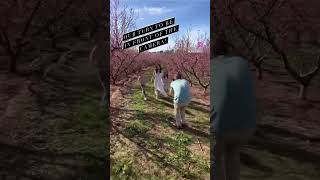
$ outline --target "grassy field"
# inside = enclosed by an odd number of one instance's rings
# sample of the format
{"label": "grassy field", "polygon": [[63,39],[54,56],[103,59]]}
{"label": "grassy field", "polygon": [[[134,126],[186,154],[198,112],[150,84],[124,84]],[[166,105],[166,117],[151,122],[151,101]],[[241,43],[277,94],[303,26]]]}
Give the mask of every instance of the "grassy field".
{"label": "grassy field", "polygon": [[79,65],[79,78],[74,78],[81,80],[73,83],[74,88],[77,89],[77,100],[72,107],[71,121],[63,127],[60,133],[62,135],[52,145],[55,150],[65,154],[71,154],[74,156],[78,156],[82,159],[83,167],[86,169],[80,170],[86,173],[68,177],[65,179],[78,179],[81,175],[81,179],[88,180],[105,179],[107,170],[106,167],[106,161],[108,154],[107,146],[108,147],[109,138],[106,132],[107,130],[107,126],[108,110],[104,107],[100,106],[101,92],[100,84],[97,78],[95,69],[92,67],[88,68],[88,64],[84,63],[84,64]]}
{"label": "grassy field", "polygon": [[[0,179],[35,179],[58,180],[89,180],[106,179],[108,148],[107,143],[109,139],[107,132],[107,123],[108,111],[106,107],[100,107],[101,87],[98,80],[95,67],[88,62],[88,53],[85,47],[84,50],[72,54],[73,59],[68,63],[74,70],[62,68],[54,68],[45,78],[36,74],[25,77],[11,74],[1,71],[0,79],[0,95],[1,99],[0,114],[1,141],[0,164]],[[81,46],[88,43],[79,42]],[[22,64],[21,69],[26,68]]]}
{"label": "grassy field", "polygon": [[[112,174],[112,179],[209,179],[209,174],[210,170],[209,161],[210,152],[208,131],[209,127],[209,115],[207,109],[195,102],[191,104],[187,111],[187,118],[190,128],[180,130],[174,129],[173,109],[172,100],[163,98],[158,100],[154,99],[152,84],[150,83],[147,88],[148,100],[144,102],[140,89],[135,85],[132,92],[125,96],[122,106],[114,107],[117,115],[111,117],[113,125],[113,133],[111,137],[111,152]],[[291,132],[288,125],[283,127],[279,126],[284,120],[280,119],[277,115],[269,112],[263,100],[261,109],[263,118],[259,125],[256,135],[251,140],[249,144],[243,147],[241,151],[241,179],[246,180],[317,180],[320,176],[320,158],[317,152],[318,144],[318,138],[310,136],[308,141],[307,135],[304,135],[300,132]],[[278,105],[273,108],[279,108],[283,111],[275,111],[275,113],[287,113],[283,106]],[[269,124],[273,121],[267,118],[271,118],[274,122],[279,118],[279,124]],[[294,123],[295,119],[289,119],[288,123]],[[261,101],[261,94],[258,94],[258,100]]]}
{"label": "grassy field", "polygon": [[107,110],[103,109],[99,106],[99,102],[100,96],[98,89],[90,87],[83,87],[83,96],[81,100],[73,107],[74,111],[72,117],[73,117],[70,125],[61,133],[63,134],[59,139],[62,144],[55,144],[56,148],[61,150],[62,153],[77,154],[80,156],[88,157],[86,161],[87,161],[86,170],[86,177],[82,177],[83,179],[90,180],[102,179],[105,175],[106,171],[106,166],[105,162],[107,155],[108,150],[106,150],[108,139],[106,132],[106,128]]}
{"label": "grassy field", "polygon": [[[263,180],[314,180],[319,179],[320,175],[319,166],[315,164],[295,160],[286,156],[282,156],[278,154],[269,152],[266,150],[261,149],[257,149],[256,147],[249,146],[244,148],[241,154],[241,179],[248,180],[260,179]],[[290,151],[290,149],[287,150]]]}
{"label": "grassy field", "polygon": [[173,116],[173,108],[172,99],[163,99],[155,100],[152,85],[151,83],[145,88],[149,99],[145,102],[139,88],[134,88],[128,99],[127,103],[122,110],[118,119],[111,117],[116,129],[111,138],[112,179],[205,179],[209,179],[209,137],[208,133],[209,123],[209,114],[206,109],[197,107],[193,102],[187,110],[186,118],[191,128],[177,130],[173,125],[174,121]]}

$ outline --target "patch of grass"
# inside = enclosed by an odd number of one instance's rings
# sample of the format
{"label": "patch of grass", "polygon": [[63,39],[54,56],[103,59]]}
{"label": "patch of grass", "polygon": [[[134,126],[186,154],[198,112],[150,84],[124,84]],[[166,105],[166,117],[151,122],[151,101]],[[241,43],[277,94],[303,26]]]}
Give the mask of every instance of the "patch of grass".
{"label": "patch of grass", "polygon": [[[128,123],[124,124],[124,133],[138,141],[139,141],[139,147],[143,146],[143,148],[136,149],[136,145],[132,148],[128,148],[128,153],[120,153],[121,149],[126,149],[128,144],[135,143],[129,140],[125,139],[122,147],[122,143],[112,155],[117,163],[134,161],[134,173],[137,178],[134,177],[130,179],[155,179],[168,179],[177,180],[182,178],[187,179],[209,179],[206,162],[206,156],[198,159],[198,156],[193,156],[196,154],[203,155],[192,151],[189,146],[194,143],[193,134],[189,132],[179,131],[172,127],[173,107],[171,99],[165,99],[161,98],[157,100],[155,99],[153,89],[153,83],[149,82],[145,89],[148,100],[144,101],[140,88],[135,88],[131,97],[130,98],[129,109],[133,110],[133,114],[126,119]],[[187,114],[188,117],[197,115],[201,112],[201,126],[205,122],[209,123],[208,119],[209,115],[205,116],[204,113],[195,109],[192,114],[194,115]],[[120,177],[114,171],[113,170],[114,176]],[[195,119],[195,123],[200,121]],[[135,154],[133,155],[126,155],[128,154]]]}
{"label": "patch of grass", "polygon": [[78,163],[77,158],[83,168],[74,170],[79,172],[71,177],[65,178],[70,180],[82,178],[80,179],[88,180],[105,179],[106,175],[106,160],[109,152],[108,147],[109,137],[107,134],[107,123],[108,111],[100,106],[100,93],[99,84],[95,81],[95,77],[78,83],[74,86],[81,91],[78,93],[79,97],[77,102],[74,102],[74,105],[70,107],[71,115],[66,123],[61,126],[58,136],[55,141],[50,144],[52,150],[61,153],[75,154],[75,163]]}
{"label": "patch of grass", "polygon": [[184,171],[183,174],[184,172],[184,177],[190,179],[195,179],[199,178],[197,174],[191,171]]}
{"label": "patch of grass", "polygon": [[299,162],[290,158],[282,156],[265,151],[259,151],[252,149],[247,148],[245,151],[262,165],[271,168],[274,172],[269,172],[262,169],[257,168],[253,166],[248,167],[244,165],[242,165],[241,177],[248,179],[258,179],[287,180],[291,179],[304,180],[304,179],[313,180],[319,179],[320,175],[320,172],[318,167],[311,163]]}
{"label": "patch of grass", "polygon": [[73,111],[72,120],[69,126],[70,128],[64,130],[62,140],[63,138],[63,151],[70,152],[78,152],[91,154],[95,156],[98,156],[103,158],[107,156],[107,152],[106,150],[108,139],[106,131],[107,127],[106,123],[107,117],[107,111],[103,109],[99,106],[99,98],[91,98],[99,95],[98,90],[93,88],[85,88],[82,94],[87,95],[92,97],[83,97],[78,104],[73,107],[74,113]]}
{"label": "patch of grass", "polygon": [[173,164],[177,167],[180,167],[182,173],[185,178],[191,178],[189,179],[199,178],[204,172],[209,173],[210,171],[209,163],[202,156],[193,154],[187,147],[188,145],[192,143],[192,139],[190,135],[180,132],[178,133],[177,133],[171,137],[166,137],[165,140],[166,144],[171,148],[172,152],[172,153],[167,155],[166,159],[169,163]]}
{"label": "patch of grass", "polygon": [[145,119],[145,115],[143,111],[139,110],[137,110],[135,114],[133,116],[134,119],[139,120],[144,120]]}
{"label": "patch of grass", "polygon": [[192,142],[191,136],[182,132],[180,132],[175,134],[171,137],[166,137],[165,142],[170,146],[174,148],[176,148],[182,146],[186,146]]}
{"label": "patch of grass", "polygon": [[[79,101],[72,108],[73,112],[70,120],[64,127],[61,131],[58,141],[52,144],[52,148],[58,151],[65,153],[79,153],[87,155],[86,159],[90,165],[88,170],[88,172],[91,166],[95,167],[94,169],[98,170],[100,168],[96,168],[100,162],[100,160],[105,161],[108,156],[109,150],[107,150],[108,146],[109,138],[107,134],[107,123],[108,111],[100,106],[100,97],[99,86],[94,86],[90,87],[85,84],[81,84],[81,97]],[[88,157],[91,156],[98,159],[92,159]],[[99,159],[99,162],[96,160]]]}
{"label": "patch of grass", "polygon": [[130,137],[133,137],[137,135],[142,135],[146,133],[146,132],[150,130],[150,126],[149,126],[144,122],[146,121],[137,120],[133,120],[132,122],[131,120],[125,130],[126,134]]}
{"label": "patch of grass", "polygon": [[113,175],[112,179],[117,180],[125,180],[134,179],[136,176],[134,169],[132,165],[133,162],[131,161],[117,161],[112,167],[112,175]]}
{"label": "patch of grass", "polygon": [[183,133],[178,133],[172,137],[166,137],[165,139],[165,143],[169,146],[172,151],[172,153],[167,155],[166,159],[168,162],[174,164],[178,167],[184,167],[191,159],[191,153],[188,149],[187,146],[190,142],[191,144],[191,138],[190,136]]}
{"label": "patch of grass", "polygon": [[141,93],[141,91],[135,91],[132,97],[131,102],[131,104],[130,102],[132,108],[135,110],[137,110],[144,111],[147,107],[146,100],[145,102]]}
{"label": "patch of grass", "polygon": [[187,145],[190,143],[191,143],[191,136],[181,132],[179,133],[177,133],[174,137],[178,143],[178,144],[182,144]]}
{"label": "patch of grass", "polygon": [[147,145],[154,149],[158,149],[160,147],[159,142],[157,139],[151,136],[150,135],[147,141]]}
{"label": "patch of grass", "polygon": [[196,164],[196,166],[200,171],[204,171],[209,173],[210,171],[210,167],[206,159],[205,159],[201,156],[197,155],[193,155],[192,159],[194,159]]}

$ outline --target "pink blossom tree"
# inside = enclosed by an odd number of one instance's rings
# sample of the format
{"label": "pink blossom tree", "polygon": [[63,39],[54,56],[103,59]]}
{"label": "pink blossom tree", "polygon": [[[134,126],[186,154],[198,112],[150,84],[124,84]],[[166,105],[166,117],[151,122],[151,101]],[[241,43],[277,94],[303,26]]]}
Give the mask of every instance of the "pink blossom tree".
{"label": "pink blossom tree", "polygon": [[175,55],[172,62],[176,68],[176,70],[180,71],[189,81],[191,85],[195,84],[199,85],[203,88],[204,94],[209,86],[210,76],[210,62],[209,58],[210,54],[210,43],[209,39],[206,34],[202,33],[198,33],[196,41],[192,41],[190,30],[185,35],[181,37],[176,39],[175,44]]}
{"label": "pink blossom tree", "polygon": [[[243,32],[245,38],[250,36],[258,40],[260,44],[264,44],[271,49],[262,53],[273,56],[281,61],[288,74],[300,85],[299,94],[299,99],[306,99],[307,90],[311,82],[319,71],[320,67],[320,57],[316,47],[312,41],[314,41],[312,30],[317,29],[311,17],[320,17],[315,7],[317,3],[316,1],[311,1],[307,3],[299,3],[299,1],[273,0],[260,1],[256,0],[245,1],[225,0],[227,1],[217,0],[216,5],[216,15],[221,27],[226,31],[235,29],[239,32],[233,31],[234,34],[230,33],[226,33],[229,37],[230,42],[237,42],[237,40],[229,36],[232,35],[240,35],[240,32]],[[309,30],[310,37],[305,39],[301,38],[301,33],[307,30]],[[241,46],[235,47],[239,50]]]}
{"label": "pink blossom tree", "polygon": [[121,5],[120,0],[112,0],[110,6],[110,44],[111,52],[110,75],[111,83],[115,85],[120,83],[120,81],[125,80],[131,74],[137,71],[140,67],[139,62],[137,62],[137,58],[139,55],[138,51],[134,48],[126,49],[122,49],[123,39],[123,35],[128,32],[132,30],[135,26],[135,22],[136,18],[135,14],[132,8],[128,8]]}

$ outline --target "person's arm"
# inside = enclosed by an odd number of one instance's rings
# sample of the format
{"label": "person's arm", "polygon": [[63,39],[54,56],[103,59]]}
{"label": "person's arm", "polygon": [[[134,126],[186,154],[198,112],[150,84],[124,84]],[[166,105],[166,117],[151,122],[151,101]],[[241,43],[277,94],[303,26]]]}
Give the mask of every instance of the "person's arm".
{"label": "person's arm", "polygon": [[212,105],[210,113],[210,122],[211,126],[210,131],[213,135],[215,133],[216,125],[216,121],[217,113]]}
{"label": "person's arm", "polygon": [[173,80],[170,84],[169,90],[169,94],[172,98],[173,96],[174,91],[172,86]]}

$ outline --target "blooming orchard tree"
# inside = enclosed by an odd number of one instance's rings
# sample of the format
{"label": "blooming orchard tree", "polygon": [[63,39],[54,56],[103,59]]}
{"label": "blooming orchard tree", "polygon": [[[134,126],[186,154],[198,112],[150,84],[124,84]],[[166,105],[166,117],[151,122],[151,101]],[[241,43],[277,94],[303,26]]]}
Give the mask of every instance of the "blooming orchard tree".
{"label": "blooming orchard tree", "polygon": [[196,42],[192,41],[189,30],[186,35],[176,39],[175,46],[175,55],[172,59],[172,62],[178,71],[180,71],[191,84],[191,85],[196,84],[201,86],[205,93],[209,86],[210,76],[210,58],[209,60],[210,52],[210,42],[208,37],[204,34],[199,33]]}
{"label": "blooming orchard tree", "polygon": [[52,3],[48,0],[15,1],[5,0],[0,2],[0,52],[4,55],[8,57],[8,72],[17,73],[17,66],[21,61],[26,59],[26,54],[30,54],[31,49],[42,48],[43,44],[41,40],[48,37],[53,39],[53,47],[55,48],[56,35],[61,33],[57,25],[65,18],[68,11],[74,2],[72,0],[64,1],[54,6],[54,11],[52,10],[53,6],[47,4]]}
{"label": "blooming orchard tree", "polygon": [[[239,42],[235,37],[244,36],[240,39],[251,38],[256,39],[259,44],[267,47],[262,56],[256,54],[253,47],[257,47],[256,45],[252,46],[245,45],[252,50],[249,54],[249,60],[252,56],[255,62],[265,56],[263,55],[274,56],[281,61],[286,71],[300,86],[299,99],[306,99],[307,91],[310,84],[320,69],[320,60],[316,37],[311,37],[317,34],[312,31],[319,30],[316,23],[314,23],[314,19],[320,16],[315,6],[317,1],[312,1],[305,3],[297,1],[275,0],[268,0],[264,1],[254,0],[246,1],[224,0],[217,0],[215,4],[216,6],[216,20],[220,23],[219,27],[225,31],[229,38],[229,43],[234,44],[236,49],[242,50],[241,45],[235,45],[235,42]],[[305,39],[301,37],[302,33],[309,34],[309,38]],[[230,33],[229,30],[238,30]],[[300,64],[305,64],[304,66]]]}
{"label": "blooming orchard tree", "polygon": [[121,82],[119,81],[126,79],[131,74],[137,71],[140,67],[137,62],[137,58],[139,55],[138,51],[134,48],[126,49],[122,49],[123,35],[131,30],[135,27],[135,23],[136,17],[133,10],[121,5],[120,0],[112,0],[110,8],[110,44],[111,52],[110,75],[111,83],[115,85]]}

